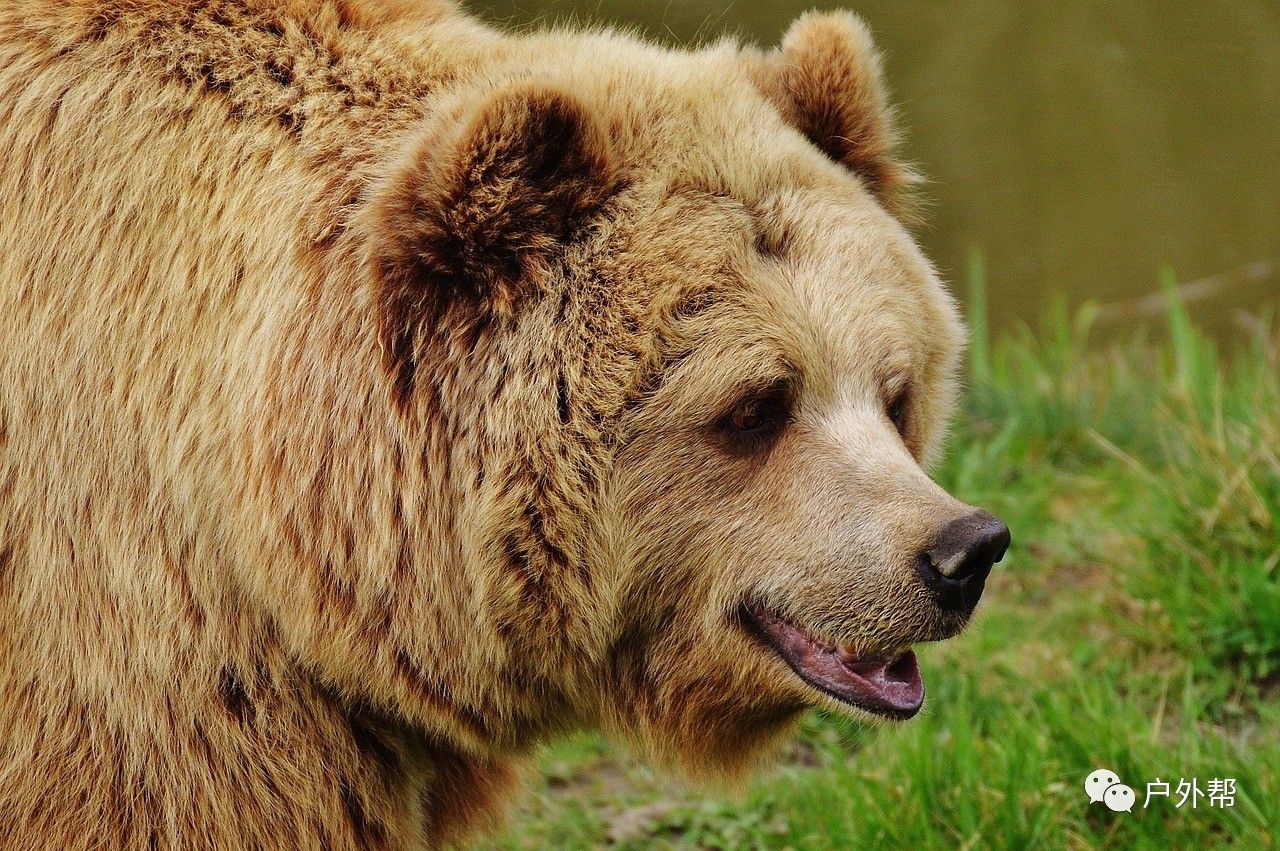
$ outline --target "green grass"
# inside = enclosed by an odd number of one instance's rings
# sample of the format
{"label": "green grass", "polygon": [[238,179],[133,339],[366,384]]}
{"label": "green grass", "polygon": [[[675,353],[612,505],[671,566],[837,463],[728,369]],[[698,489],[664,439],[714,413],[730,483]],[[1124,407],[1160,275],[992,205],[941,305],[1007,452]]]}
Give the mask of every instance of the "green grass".
{"label": "green grass", "polygon": [[[999,513],[1014,530],[1015,545],[991,582],[974,626],[961,637],[921,652],[930,699],[921,717],[904,725],[865,730],[844,719],[813,715],[782,762],[737,795],[706,792],[661,776],[588,734],[560,743],[539,755],[540,772],[495,847],[750,848],[1146,848],[1277,847],[1280,839],[1280,333],[1238,344],[1227,354],[1198,334],[1173,292],[1171,273],[1164,274],[1169,326],[1160,341],[1105,347],[1087,346],[1094,310],[1054,309],[1043,326],[990,344],[984,315],[975,315],[968,398],[937,478],[961,497]],[[1146,782],[1195,777],[1203,788],[1212,777],[1236,779],[1235,807],[1176,807],[1173,799],[1156,799],[1145,811]],[[1096,767],[1110,767],[1139,794],[1132,814],[1087,804],[1082,780]],[[971,268],[972,305],[985,304],[980,255]]]}

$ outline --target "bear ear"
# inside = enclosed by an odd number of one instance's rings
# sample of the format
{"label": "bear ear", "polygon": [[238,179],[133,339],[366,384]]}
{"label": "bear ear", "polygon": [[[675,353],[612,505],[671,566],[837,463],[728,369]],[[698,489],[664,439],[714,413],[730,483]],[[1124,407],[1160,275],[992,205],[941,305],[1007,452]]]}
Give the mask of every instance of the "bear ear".
{"label": "bear ear", "polygon": [[374,188],[366,212],[364,233],[383,310],[392,333],[391,348],[404,345],[455,306],[478,318],[508,315],[526,295],[536,291],[577,227],[614,192],[614,169],[608,141],[584,105],[568,94],[541,85],[519,83],[497,90],[481,102],[448,109],[413,138],[383,181]]}
{"label": "bear ear", "polygon": [[897,214],[908,212],[907,189],[918,180],[910,168],[895,157],[896,133],[882,78],[880,59],[867,26],[856,16],[848,12],[810,13],[797,18],[785,35],[780,48],[770,54],[747,55],[749,73],[758,89],[777,106],[784,118],[826,154],[858,175],[883,204]]}

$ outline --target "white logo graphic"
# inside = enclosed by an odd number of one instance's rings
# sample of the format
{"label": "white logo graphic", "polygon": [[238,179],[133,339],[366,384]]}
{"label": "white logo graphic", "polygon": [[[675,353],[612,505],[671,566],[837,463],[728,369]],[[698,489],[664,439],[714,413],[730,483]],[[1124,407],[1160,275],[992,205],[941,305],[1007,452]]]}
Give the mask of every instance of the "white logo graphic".
{"label": "white logo graphic", "polygon": [[1089,797],[1090,803],[1103,802],[1106,791],[1109,787],[1120,784],[1120,779],[1116,773],[1107,769],[1097,769],[1088,775],[1085,782],[1085,789]]}
{"label": "white logo graphic", "polygon": [[[1146,794],[1142,809],[1148,809],[1154,798],[1163,797],[1174,801],[1174,806],[1179,809],[1189,805],[1189,809],[1197,809],[1200,799],[1206,798],[1209,808],[1234,808],[1238,782],[1233,778],[1214,778],[1207,781],[1207,792],[1200,787],[1199,778],[1180,778],[1175,790],[1170,782],[1157,778],[1153,781],[1146,783]],[[1091,803],[1103,803],[1110,811],[1131,813],[1136,803],[1136,789],[1121,782],[1119,776],[1109,769],[1096,769],[1085,778],[1084,787]]]}
{"label": "white logo graphic", "polygon": [[1132,788],[1121,783],[1115,783],[1108,787],[1104,794],[1104,802],[1109,809],[1115,812],[1131,812],[1136,800],[1136,793]]}

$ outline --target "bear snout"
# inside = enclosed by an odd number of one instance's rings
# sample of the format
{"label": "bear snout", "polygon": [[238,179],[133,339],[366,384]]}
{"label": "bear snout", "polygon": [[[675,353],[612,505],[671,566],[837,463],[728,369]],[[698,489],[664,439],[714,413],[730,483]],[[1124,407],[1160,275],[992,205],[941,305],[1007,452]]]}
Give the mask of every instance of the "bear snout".
{"label": "bear snout", "polygon": [[948,611],[968,613],[975,607],[983,591],[986,579],[994,565],[1002,559],[1010,543],[1011,535],[1007,526],[994,515],[979,509],[951,521],[942,527],[928,548],[917,555],[916,562],[917,573],[940,607]]}

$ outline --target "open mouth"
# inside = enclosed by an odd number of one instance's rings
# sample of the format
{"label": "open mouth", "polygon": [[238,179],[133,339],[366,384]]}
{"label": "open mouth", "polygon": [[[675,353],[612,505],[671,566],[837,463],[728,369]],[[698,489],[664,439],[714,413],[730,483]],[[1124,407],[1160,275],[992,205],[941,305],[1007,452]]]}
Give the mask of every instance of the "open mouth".
{"label": "open mouth", "polygon": [[911,649],[895,654],[862,654],[848,644],[831,644],[757,606],[743,606],[744,620],[791,668],[805,682],[819,691],[842,702],[879,716],[902,720],[914,716],[923,705],[924,687],[915,653]]}

